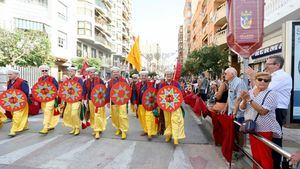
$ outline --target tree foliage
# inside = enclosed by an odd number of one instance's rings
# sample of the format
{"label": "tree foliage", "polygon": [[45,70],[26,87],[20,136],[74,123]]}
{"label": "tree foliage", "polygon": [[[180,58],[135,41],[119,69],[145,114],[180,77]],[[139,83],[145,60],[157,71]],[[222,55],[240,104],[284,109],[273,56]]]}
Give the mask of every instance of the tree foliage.
{"label": "tree foliage", "polygon": [[86,59],[88,64],[90,67],[94,67],[98,69],[98,71],[101,67],[101,59],[99,58],[94,58],[90,57],[86,58],[82,57],[76,57],[71,60],[73,65],[77,67],[79,69],[81,69],[84,63],[85,59]]}
{"label": "tree foliage", "polygon": [[50,54],[51,47],[50,42],[46,34],[43,32],[31,30],[26,31],[17,29],[13,32],[5,31],[7,30],[0,29],[0,66],[10,65],[29,66],[38,66],[44,64],[50,64],[54,62],[54,58]]}
{"label": "tree foliage", "polygon": [[211,47],[206,46],[198,50],[193,51],[188,57],[183,67],[181,72],[182,76],[197,75],[204,71],[210,71],[213,75],[217,75],[221,73],[224,68],[228,67],[229,60],[228,62],[228,55],[229,55],[228,51],[220,48],[221,47],[215,46],[209,46]]}

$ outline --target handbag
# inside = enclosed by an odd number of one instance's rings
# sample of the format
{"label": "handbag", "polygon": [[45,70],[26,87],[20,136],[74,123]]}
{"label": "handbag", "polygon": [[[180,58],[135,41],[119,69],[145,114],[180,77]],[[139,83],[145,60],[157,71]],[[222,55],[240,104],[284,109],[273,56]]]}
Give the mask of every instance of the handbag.
{"label": "handbag", "polygon": [[[250,119],[243,122],[240,127],[240,131],[246,134],[249,133],[251,134],[256,133],[256,121],[259,115],[259,114],[258,112],[254,120],[252,120]],[[267,96],[270,92],[269,90],[264,97],[261,105],[263,105]]]}

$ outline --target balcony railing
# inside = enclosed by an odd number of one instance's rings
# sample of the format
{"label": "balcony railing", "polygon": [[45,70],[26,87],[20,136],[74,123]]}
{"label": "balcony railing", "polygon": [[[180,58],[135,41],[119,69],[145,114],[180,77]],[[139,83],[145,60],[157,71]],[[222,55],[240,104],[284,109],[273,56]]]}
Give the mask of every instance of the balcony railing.
{"label": "balcony railing", "polygon": [[215,13],[216,18],[215,22],[217,22],[223,18],[226,17],[226,3],[225,3],[221,5],[217,8],[217,9]]}
{"label": "balcony railing", "polygon": [[111,44],[108,40],[101,36],[95,36],[96,43],[97,42],[98,42],[102,44],[104,46],[110,49],[111,49]]}
{"label": "balcony railing", "polygon": [[221,31],[215,34],[214,43],[214,44],[219,45],[225,44],[226,42],[226,30],[222,30],[224,31]]}

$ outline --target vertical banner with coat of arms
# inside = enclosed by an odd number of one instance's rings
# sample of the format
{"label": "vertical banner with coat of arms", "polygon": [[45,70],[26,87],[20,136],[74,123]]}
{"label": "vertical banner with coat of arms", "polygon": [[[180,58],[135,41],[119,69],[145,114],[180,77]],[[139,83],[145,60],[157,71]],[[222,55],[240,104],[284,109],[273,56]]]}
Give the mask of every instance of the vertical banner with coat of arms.
{"label": "vertical banner with coat of arms", "polygon": [[264,16],[264,1],[256,0],[227,0],[228,9],[227,14],[228,12],[227,20],[228,18],[229,27],[227,37],[227,42],[229,47],[235,52],[241,56],[245,58],[249,58],[256,50],[260,48],[263,42]]}

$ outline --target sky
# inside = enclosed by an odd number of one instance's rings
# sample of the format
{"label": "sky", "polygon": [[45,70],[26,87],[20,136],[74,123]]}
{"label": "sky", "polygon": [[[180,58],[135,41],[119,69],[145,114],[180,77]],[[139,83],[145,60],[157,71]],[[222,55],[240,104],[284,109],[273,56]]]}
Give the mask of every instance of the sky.
{"label": "sky", "polygon": [[165,53],[175,52],[177,50],[178,42],[178,36],[179,26],[183,24],[183,16],[184,0],[132,0],[132,25],[134,36],[140,36],[141,43],[145,43],[146,41],[155,43],[159,43],[162,52]]}

